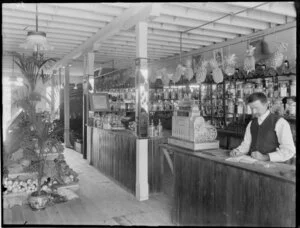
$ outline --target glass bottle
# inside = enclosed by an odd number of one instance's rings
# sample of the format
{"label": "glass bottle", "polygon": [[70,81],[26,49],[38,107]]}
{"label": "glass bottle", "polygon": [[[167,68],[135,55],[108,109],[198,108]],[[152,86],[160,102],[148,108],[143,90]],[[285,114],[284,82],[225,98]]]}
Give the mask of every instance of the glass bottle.
{"label": "glass bottle", "polygon": [[169,99],[169,89],[165,88],[164,91],[164,98],[165,100]]}
{"label": "glass bottle", "polygon": [[243,99],[239,98],[241,99],[238,99],[237,112],[237,114],[241,115],[244,114],[244,104]]}
{"label": "glass bottle", "polygon": [[293,80],[290,87],[290,96],[296,96],[296,80]]}
{"label": "glass bottle", "polygon": [[181,100],[183,98],[182,93],[182,92],[181,88],[178,88],[177,97],[178,95],[178,100]]}
{"label": "glass bottle", "polygon": [[235,87],[233,83],[231,83],[229,87],[229,93],[231,98],[235,98],[236,94],[235,91],[236,93],[235,88]]}
{"label": "glass bottle", "polygon": [[273,84],[274,83],[270,82],[269,81],[267,91],[267,95],[270,99],[271,98],[273,97],[274,89]]}
{"label": "glass bottle", "polygon": [[174,100],[176,99],[176,92],[175,88],[172,88],[171,91],[171,99]]}

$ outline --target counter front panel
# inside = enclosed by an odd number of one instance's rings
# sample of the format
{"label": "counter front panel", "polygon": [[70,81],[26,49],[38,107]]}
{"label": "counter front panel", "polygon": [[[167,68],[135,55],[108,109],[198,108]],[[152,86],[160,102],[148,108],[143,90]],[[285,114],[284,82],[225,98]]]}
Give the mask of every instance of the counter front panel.
{"label": "counter front panel", "polygon": [[274,164],[271,168],[267,168],[259,164],[244,164],[225,161],[228,156],[223,154],[227,152],[220,149],[222,156],[213,156],[202,153],[210,151],[194,152],[173,146],[165,145],[161,145],[161,148],[165,148],[170,151],[174,152],[174,194],[172,214],[172,219],[174,223],[182,225],[250,226],[295,226],[295,176],[281,176],[282,172],[288,174],[295,171],[295,167],[290,165],[282,164]]}

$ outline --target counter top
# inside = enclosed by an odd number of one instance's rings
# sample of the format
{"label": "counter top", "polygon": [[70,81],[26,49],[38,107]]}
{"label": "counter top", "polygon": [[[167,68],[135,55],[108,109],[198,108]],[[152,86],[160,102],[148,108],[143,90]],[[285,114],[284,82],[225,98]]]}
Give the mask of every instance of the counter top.
{"label": "counter top", "polygon": [[[91,128],[96,129],[100,131],[105,131],[112,134],[126,135],[130,137],[137,137],[135,133],[131,130],[127,129],[118,130],[108,129],[103,129],[95,127],[89,126]],[[148,137],[149,140],[154,140],[162,138],[166,138],[170,136],[171,136],[171,131],[167,130],[163,130],[162,135],[163,136]]]}
{"label": "counter top", "polygon": [[229,150],[219,149],[214,149],[198,151],[193,151],[188,149],[182,148],[168,144],[161,144],[162,147],[177,153],[183,153],[189,156],[197,157],[199,158],[208,159],[216,162],[221,163],[241,169],[246,170],[268,176],[276,178],[288,182],[295,183],[296,181],[295,172],[296,174],[296,166],[292,165],[281,163],[268,162],[258,161],[252,164],[249,164],[241,162],[236,162],[226,161],[227,158],[229,158]]}

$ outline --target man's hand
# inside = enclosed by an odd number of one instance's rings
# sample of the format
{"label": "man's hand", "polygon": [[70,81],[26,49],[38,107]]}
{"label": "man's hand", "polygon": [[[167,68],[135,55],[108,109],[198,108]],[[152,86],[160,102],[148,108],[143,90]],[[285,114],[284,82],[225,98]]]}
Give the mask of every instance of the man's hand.
{"label": "man's hand", "polygon": [[265,155],[261,153],[258,151],[254,151],[251,153],[251,157],[252,157],[258,160],[265,161],[270,161],[270,158],[268,154]]}
{"label": "man's hand", "polygon": [[242,153],[237,149],[232,149],[234,150],[230,151],[229,155],[232,157],[236,157],[241,156],[244,154]]}

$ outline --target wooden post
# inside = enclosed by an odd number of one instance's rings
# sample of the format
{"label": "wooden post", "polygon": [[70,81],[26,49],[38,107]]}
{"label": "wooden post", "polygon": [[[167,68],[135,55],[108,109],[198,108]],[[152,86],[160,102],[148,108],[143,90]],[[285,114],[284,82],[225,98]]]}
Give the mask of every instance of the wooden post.
{"label": "wooden post", "polygon": [[66,68],[65,66],[65,70],[64,85],[65,83],[64,90],[64,137],[65,147],[71,147],[70,140],[70,109],[69,86],[69,65],[67,64]]}
{"label": "wooden post", "polygon": [[51,79],[51,117],[55,118],[53,117],[55,117],[54,112],[54,108],[55,102],[54,98],[55,99],[54,95],[55,79],[55,75],[54,71],[53,71]]}
{"label": "wooden post", "polygon": [[62,77],[61,68],[58,69],[59,73],[59,89],[60,99],[59,103],[60,101],[59,108],[59,119],[62,120],[63,118],[63,114],[61,113],[62,105],[62,100],[63,102],[62,96],[63,98],[62,94],[63,96],[62,89],[62,81],[63,83]]}
{"label": "wooden post", "polygon": [[86,159],[90,156],[87,155],[87,141],[88,143],[87,134],[87,129],[89,110],[89,81],[90,77],[94,77],[94,52],[90,52],[85,55],[84,56],[84,71],[83,90],[83,158]]}
{"label": "wooden post", "polygon": [[87,56],[88,55],[84,54],[83,69],[84,74],[83,77],[83,123],[82,121],[83,127],[82,126],[83,132],[82,131],[83,138],[83,158],[86,159],[87,159],[87,133],[88,115],[88,102],[87,104],[88,98],[88,76],[86,72],[87,72]]}
{"label": "wooden post", "polygon": [[137,23],[136,28],[136,42],[137,40],[136,49],[136,86],[136,112],[137,134],[138,137],[136,143],[136,197],[139,201],[148,200],[149,198],[148,171],[148,144],[147,131],[149,119],[148,105],[149,89],[148,77],[148,73],[140,73],[143,71],[147,71],[147,31],[148,27],[147,22],[142,21]]}

